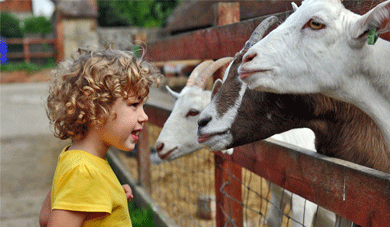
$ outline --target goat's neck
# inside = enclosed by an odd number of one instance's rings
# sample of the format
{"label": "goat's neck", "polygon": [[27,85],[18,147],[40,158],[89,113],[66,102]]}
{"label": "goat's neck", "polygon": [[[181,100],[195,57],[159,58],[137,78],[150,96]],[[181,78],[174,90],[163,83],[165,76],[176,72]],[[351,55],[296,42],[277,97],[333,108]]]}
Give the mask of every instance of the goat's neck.
{"label": "goat's neck", "polygon": [[316,148],[319,153],[349,161],[379,170],[390,173],[390,153],[377,126],[375,124],[366,114],[349,104],[345,105],[341,103],[335,103],[333,110],[328,110],[324,112],[320,113],[311,120],[306,127],[312,129],[316,136]]}
{"label": "goat's neck", "polygon": [[354,104],[365,112],[375,121],[385,138],[387,144],[390,148],[390,64],[390,42],[381,39],[380,38],[374,46],[367,45],[362,52],[367,54],[367,56],[360,56],[360,61],[357,59],[352,59],[351,61],[362,62],[360,65],[349,65],[358,69],[357,71],[350,73],[348,77],[349,79],[337,93],[333,91],[325,92],[326,95]]}

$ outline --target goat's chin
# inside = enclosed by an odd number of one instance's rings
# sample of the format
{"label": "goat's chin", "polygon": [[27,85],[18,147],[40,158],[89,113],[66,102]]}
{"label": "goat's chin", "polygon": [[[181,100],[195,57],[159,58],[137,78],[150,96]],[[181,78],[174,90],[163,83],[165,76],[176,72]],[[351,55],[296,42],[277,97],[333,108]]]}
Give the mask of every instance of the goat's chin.
{"label": "goat's chin", "polygon": [[167,157],[166,156],[166,160],[171,161],[188,155],[203,148],[202,146],[196,146],[196,147],[186,150],[179,150],[181,149],[176,150],[173,152]]}
{"label": "goat's chin", "polygon": [[227,149],[227,147],[231,144],[232,138],[232,137],[230,133],[224,133],[226,134],[216,135],[212,136],[211,138],[206,141],[200,144],[208,148],[213,151],[217,151]]}

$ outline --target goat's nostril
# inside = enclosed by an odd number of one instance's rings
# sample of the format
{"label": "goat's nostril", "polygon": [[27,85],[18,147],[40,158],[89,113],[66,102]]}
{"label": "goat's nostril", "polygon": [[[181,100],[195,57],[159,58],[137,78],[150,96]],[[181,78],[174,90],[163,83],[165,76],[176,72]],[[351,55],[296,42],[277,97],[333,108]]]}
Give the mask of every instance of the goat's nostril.
{"label": "goat's nostril", "polygon": [[156,148],[157,152],[159,152],[163,149],[164,145],[164,143],[159,143],[161,144],[158,144]]}
{"label": "goat's nostril", "polygon": [[199,127],[203,127],[207,125],[209,121],[210,122],[212,118],[213,117],[209,116],[208,117],[201,119],[198,121],[198,125]]}
{"label": "goat's nostril", "polygon": [[243,63],[249,62],[253,60],[257,55],[256,53],[252,54],[248,54],[244,56]]}

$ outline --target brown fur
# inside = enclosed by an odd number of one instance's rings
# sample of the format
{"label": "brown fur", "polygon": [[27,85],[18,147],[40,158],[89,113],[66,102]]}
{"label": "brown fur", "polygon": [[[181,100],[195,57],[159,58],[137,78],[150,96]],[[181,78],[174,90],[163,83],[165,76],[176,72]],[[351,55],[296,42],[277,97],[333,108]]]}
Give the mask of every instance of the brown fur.
{"label": "brown fur", "polygon": [[[378,127],[368,115],[353,105],[319,94],[297,95],[285,95],[263,92],[247,89],[244,95],[236,117],[230,129],[233,136],[233,142],[227,147],[232,147],[241,145],[267,138],[275,134],[287,131],[294,128],[308,127],[314,131],[316,138],[316,148],[319,153],[349,161],[379,170],[385,172],[390,173],[390,152]],[[241,55],[237,55],[230,69],[228,77],[214,98],[217,105],[217,111],[220,116],[227,112],[234,104],[238,97],[242,82],[238,78],[237,68],[241,61]]]}

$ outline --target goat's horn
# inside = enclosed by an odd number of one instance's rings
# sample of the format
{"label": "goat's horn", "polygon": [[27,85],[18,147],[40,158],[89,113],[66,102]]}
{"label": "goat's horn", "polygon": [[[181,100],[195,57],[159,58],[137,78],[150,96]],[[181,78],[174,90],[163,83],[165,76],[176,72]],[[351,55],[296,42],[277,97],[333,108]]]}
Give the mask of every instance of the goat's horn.
{"label": "goat's horn", "polygon": [[257,27],[254,31],[249,39],[245,44],[244,49],[248,49],[256,43],[261,40],[268,29],[273,25],[279,21],[277,17],[275,16],[270,16],[262,21]]}
{"label": "goat's horn", "polygon": [[230,62],[235,58],[231,57],[225,57],[220,59],[219,59],[211,64],[205,69],[201,72],[201,75],[197,78],[196,79],[196,85],[204,89],[205,88],[207,79],[213,75],[218,69]]}
{"label": "goat's horn", "polygon": [[196,79],[204,69],[208,67],[208,66],[215,61],[212,60],[207,60],[201,63],[193,70],[188,79],[186,86],[190,87],[196,85]]}

